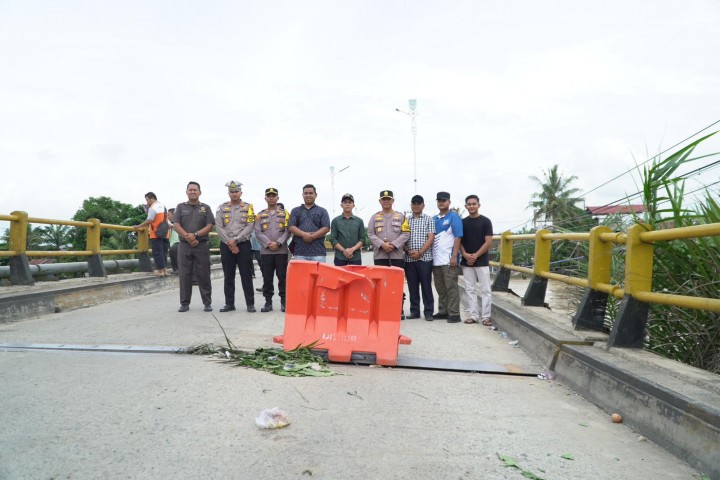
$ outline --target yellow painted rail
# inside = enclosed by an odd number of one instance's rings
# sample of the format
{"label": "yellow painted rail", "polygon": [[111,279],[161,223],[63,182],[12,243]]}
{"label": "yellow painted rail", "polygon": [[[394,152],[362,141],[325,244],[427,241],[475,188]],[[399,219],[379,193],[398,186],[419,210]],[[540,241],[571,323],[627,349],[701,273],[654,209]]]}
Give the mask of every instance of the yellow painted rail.
{"label": "yellow painted rail", "polygon": [[[608,227],[601,226],[593,228],[590,232],[570,233],[554,233],[547,230],[540,230],[533,234],[513,234],[509,231],[493,237],[499,244],[499,260],[490,262],[495,267],[565,283],[606,293],[620,299],[629,295],[642,302],[705,310],[720,313],[720,299],[667,294],[652,291],[652,275],[654,246],[656,242],[716,236],[720,236],[720,223],[651,231],[647,225],[638,224],[629,228],[627,233],[612,232]],[[585,279],[551,272],[551,242],[562,240],[589,242],[588,275]],[[611,272],[612,249],[613,245],[625,245],[625,272],[623,285],[610,284]],[[530,241],[534,242],[534,266],[530,268],[513,264],[513,247],[515,242]]]}

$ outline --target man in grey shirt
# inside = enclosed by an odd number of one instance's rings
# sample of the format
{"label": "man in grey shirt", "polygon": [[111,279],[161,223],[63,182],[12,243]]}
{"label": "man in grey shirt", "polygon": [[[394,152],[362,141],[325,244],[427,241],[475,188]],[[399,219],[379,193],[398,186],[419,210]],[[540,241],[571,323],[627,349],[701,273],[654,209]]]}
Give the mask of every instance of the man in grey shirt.
{"label": "man in grey shirt", "polygon": [[231,181],[226,184],[230,201],[222,204],[217,208],[215,221],[216,230],[221,241],[220,247],[221,259],[224,275],[224,286],[225,304],[219,312],[226,312],[235,310],[235,275],[239,268],[241,281],[248,312],[255,312],[251,262],[252,251],[249,239],[254,227],[255,217],[252,205],[241,201],[241,182]]}

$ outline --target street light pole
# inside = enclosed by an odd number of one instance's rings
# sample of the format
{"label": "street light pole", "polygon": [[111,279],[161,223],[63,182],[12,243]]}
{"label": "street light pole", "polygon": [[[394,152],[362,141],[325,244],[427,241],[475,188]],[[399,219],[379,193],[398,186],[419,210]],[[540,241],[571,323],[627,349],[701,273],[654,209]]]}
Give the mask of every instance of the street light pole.
{"label": "street light pole", "polygon": [[416,118],[419,114],[416,109],[417,103],[417,99],[410,99],[408,103],[409,103],[409,111],[407,112],[401,110],[397,108],[395,110],[398,112],[403,113],[409,116],[411,120],[411,131],[413,135],[413,158],[414,180],[414,193],[417,194],[417,176],[416,153],[416,139],[417,133]]}
{"label": "street light pole", "polygon": [[332,195],[332,207],[333,219],[335,216],[335,207],[334,182],[335,176],[339,174],[349,168],[351,166],[347,166],[341,169],[336,173],[335,172],[335,168],[334,166],[330,166],[331,187]]}

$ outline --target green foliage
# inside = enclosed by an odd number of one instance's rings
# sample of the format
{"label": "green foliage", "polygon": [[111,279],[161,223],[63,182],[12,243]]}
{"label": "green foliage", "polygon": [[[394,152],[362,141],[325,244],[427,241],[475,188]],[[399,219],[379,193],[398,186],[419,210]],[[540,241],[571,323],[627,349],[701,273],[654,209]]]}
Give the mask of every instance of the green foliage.
{"label": "green foliage", "polygon": [[[514,265],[529,267],[534,263],[534,242],[529,240],[527,241],[519,241],[513,242],[513,258],[512,260]],[[535,233],[535,229],[523,227],[522,229],[516,232],[512,232],[515,234],[531,234]]]}
{"label": "green foliage", "polygon": [[38,241],[40,250],[58,251],[68,249],[72,244],[72,240],[71,227],[64,225],[48,225],[41,227],[37,227],[33,229],[33,233]]}
{"label": "green foliage", "polygon": [[226,332],[217,318],[213,315],[226,340],[227,347],[218,348],[210,344],[204,344],[194,345],[181,351],[180,353],[199,355],[218,354],[236,366],[242,366],[266,371],[280,376],[297,377],[304,376],[325,377],[337,374],[328,367],[323,359],[311,350],[321,344],[317,341],[306,345],[299,345],[295,348],[288,351],[278,348],[258,348],[252,352],[239,350],[228,337]]}
{"label": "green foliage", "polygon": [[[652,304],[650,310],[646,348],[664,356],[720,374],[720,314],[708,311]],[[694,208],[686,207],[684,200],[684,181],[674,175],[681,165],[707,157],[690,157],[695,148],[711,134],[696,141],[665,159],[657,159],[642,171],[643,189],[643,203],[646,209],[643,218],[637,220],[650,225],[653,229],[674,228],[703,224],[720,223],[720,206],[717,201],[718,192],[706,191],[704,200]],[[720,238],[716,237],[683,239],[656,243],[654,255],[653,291],[696,297],[716,298],[720,287]]]}
{"label": "green foliage", "polygon": [[[103,223],[118,225],[132,226],[143,222],[147,216],[141,205],[135,206],[114,200],[109,197],[101,196],[103,197],[91,197],[83,201],[81,208],[73,215],[73,220],[80,221],[86,221],[90,218],[97,218]],[[86,246],[86,230],[83,228],[75,228],[72,237],[73,250],[84,250]],[[117,238],[113,231],[109,230],[103,230],[102,235],[101,242],[103,246],[109,245],[108,242],[124,243],[124,240]],[[110,240],[115,236],[115,240]]]}

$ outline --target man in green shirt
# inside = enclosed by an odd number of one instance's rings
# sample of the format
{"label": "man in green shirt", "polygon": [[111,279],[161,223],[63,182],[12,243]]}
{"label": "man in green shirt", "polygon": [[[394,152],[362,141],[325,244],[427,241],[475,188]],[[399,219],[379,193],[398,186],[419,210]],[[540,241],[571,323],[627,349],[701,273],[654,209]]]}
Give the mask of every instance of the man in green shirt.
{"label": "man in green shirt", "polygon": [[332,220],[331,227],[330,241],[335,253],[334,263],[336,266],[353,265],[362,265],[361,250],[365,241],[365,228],[364,221],[353,215],[352,211],[354,207],[354,198],[351,194],[347,193],[342,196],[341,203],[343,213]]}

